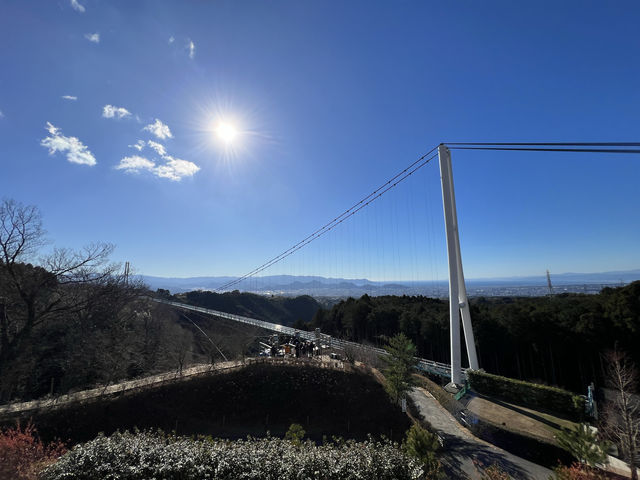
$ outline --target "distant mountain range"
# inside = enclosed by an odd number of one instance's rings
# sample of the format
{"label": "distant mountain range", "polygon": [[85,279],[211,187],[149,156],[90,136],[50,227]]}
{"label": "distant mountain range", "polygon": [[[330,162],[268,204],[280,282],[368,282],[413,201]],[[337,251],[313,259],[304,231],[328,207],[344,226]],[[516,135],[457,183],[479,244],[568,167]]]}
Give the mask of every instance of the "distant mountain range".
{"label": "distant mountain range", "polygon": [[[444,280],[432,281],[405,281],[383,282],[360,279],[329,278],[318,276],[273,275],[243,280],[230,288],[257,293],[291,296],[300,295],[325,296],[336,297],[370,295],[415,295],[419,294],[437,297],[447,296],[448,282]],[[528,296],[549,294],[546,275],[538,276],[466,279],[469,296],[494,296],[517,295]],[[573,273],[551,274],[554,293],[567,292],[596,293],[604,286],[613,286],[625,284],[640,279],[640,269],[597,273]],[[198,290],[214,290],[238,278],[228,276],[175,278],[140,275],[139,278],[153,290],[160,288],[176,293]]]}

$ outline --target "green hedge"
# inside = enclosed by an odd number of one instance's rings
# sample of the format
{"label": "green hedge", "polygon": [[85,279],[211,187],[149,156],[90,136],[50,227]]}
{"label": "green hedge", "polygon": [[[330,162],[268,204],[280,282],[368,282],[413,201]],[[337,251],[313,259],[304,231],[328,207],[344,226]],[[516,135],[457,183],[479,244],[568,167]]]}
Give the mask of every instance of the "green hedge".
{"label": "green hedge", "polygon": [[467,375],[472,389],[478,393],[498,398],[505,401],[528,407],[545,410],[565,416],[574,421],[581,421],[584,416],[585,407],[584,398],[571,392],[555,387],[546,386],[477,371],[468,371]]}

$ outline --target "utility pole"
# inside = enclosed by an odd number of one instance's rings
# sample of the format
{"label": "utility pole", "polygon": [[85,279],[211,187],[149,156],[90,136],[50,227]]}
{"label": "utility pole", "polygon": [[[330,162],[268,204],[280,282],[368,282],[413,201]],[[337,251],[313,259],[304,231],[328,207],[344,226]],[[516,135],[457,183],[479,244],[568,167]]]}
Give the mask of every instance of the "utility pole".
{"label": "utility pole", "polygon": [[547,284],[548,284],[549,295],[553,295],[553,289],[550,277],[550,273],[548,269],[546,271]]}
{"label": "utility pole", "polygon": [[460,339],[460,316],[462,316],[463,328],[467,353],[471,370],[479,369],[469,307],[464,279],[460,248],[457,216],[450,150],[442,143],[438,149],[441,178],[442,192],[448,255],[449,277],[450,338],[451,356],[451,385],[456,386],[462,384],[462,373]]}
{"label": "utility pole", "polygon": [[125,285],[128,285],[129,281],[130,268],[130,264],[128,260],[127,262],[126,260],[124,270],[124,275]]}

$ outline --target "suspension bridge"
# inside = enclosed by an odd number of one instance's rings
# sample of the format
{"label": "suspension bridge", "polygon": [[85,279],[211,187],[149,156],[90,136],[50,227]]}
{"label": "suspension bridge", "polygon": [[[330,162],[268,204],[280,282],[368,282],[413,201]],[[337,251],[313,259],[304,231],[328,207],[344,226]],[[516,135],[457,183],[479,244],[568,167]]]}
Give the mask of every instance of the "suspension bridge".
{"label": "suspension bridge", "polygon": [[[473,331],[462,262],[451,157],[451,150],[463,150],[474,151],[483,150],[521,152],[563,152],[593,154],[640,154],[640,143],[605,142],[601,143],[443,143],[433,148],[403,170],[329,222],[283,252],[243,275],[227,282],[216,289],[219,293],[228,291],[252,278],[258,278],[259,274],[290,257],[313,242],[328,234],[406,180],[438,156],[440,175],[440,187],[444,217],[444,230],[446,241],[448,280],[450,342],[450,363],[446,364],[422,358],[418,359],[418,367],[427,372],[450,378],[450,386],[457,388],[463,384],[467,368],[473,370],[480,369]],[[160,299],[155,300],[177,308],[192,311],[254,326],[312,341],[322,341],[337,349],[356,348],[368,348],[379,354],[386,354],[385,350],[352,342],[317,332],[310,332],[268,322],[253,318]],[[463,369],[461,345],[463,338],[469,365]]]}
{"label": "suspension bridge", "polygon": [[[245,324],[290,336],[295,337],[322,345],[326,345],[330,349],[342,350],[353,349],[365,349],[378,355],[388,355],[387,351],[381,348],[349,341],[331,336],[320,332],[311,332],[268,322],[248,317],[182,303],[161,299],[153,299],[154,301],[168,305],[180,309],[196,312],[207,315]],[[451,377],[451,369],[450,365],[421,358],[417,358],[417,368],[425,372],[445,377]],[[462,372],[463,377],[466,369]]]}

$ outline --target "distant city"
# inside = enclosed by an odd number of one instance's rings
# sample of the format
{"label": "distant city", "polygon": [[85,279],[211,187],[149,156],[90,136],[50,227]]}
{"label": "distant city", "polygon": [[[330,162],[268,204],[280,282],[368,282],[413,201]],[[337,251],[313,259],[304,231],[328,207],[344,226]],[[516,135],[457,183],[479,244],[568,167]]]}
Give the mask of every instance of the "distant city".
{"label": "distant city", "polygon": [[[263,295],[292,296],[308,295],[316,297],[359,297],[365,294],[373,296],[388,295],[422,295],[437,298],[448,297],[448,282],[443,280],[431,281],[396,281],[384,282],[361,279],[328,278],[317,276],[275,275],[246,279],[226,289],[250,292]],[[488,279],[468,279],[466,283],[468,295],[472,297],[519,296],[542,296],[552,294],[572,293],[593,294],[599,293],[604,287],[618,287],[640,279],[640,269],[597,273],[564,273],[550,276],[552,285],[550,289],[545,275],[535,276]],[[196,290],[214,291],[237,277],[208,277],[168,278],[141,275],[139,278],[153,290],[165,289],[175,294]]]}

